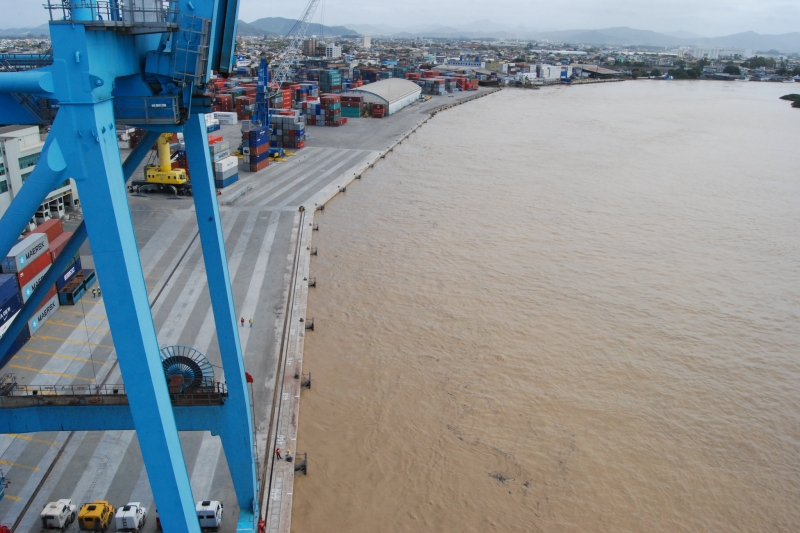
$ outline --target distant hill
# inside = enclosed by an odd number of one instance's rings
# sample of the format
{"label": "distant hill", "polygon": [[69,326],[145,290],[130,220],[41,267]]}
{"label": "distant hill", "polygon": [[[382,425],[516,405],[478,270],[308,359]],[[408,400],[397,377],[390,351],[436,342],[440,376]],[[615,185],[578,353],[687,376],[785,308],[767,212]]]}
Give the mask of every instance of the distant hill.
{"label": "distant hill", "polygon": [[[259,19],[248,23],[241,20],[238,21],[238,35],[243,36],[263,36],[276,37],[285,36],[293,27],[297,22],[296,20],[279,17],[268,17]],[[305,35],[329,36],[360,35],[357,31],[351,29],[343,26],[326,26],[316,23],[311,23],[308,27]]]}
{"label": "distant hill", "polygon": [[49,24],[43,24],[33,28],[18,28],[0,29],[0,38],[28,38],[45,37],[49,38]]}
{"label": "distant hill", "polygon": [[485,20],[480,20],[465,25],[453,26],[438,26],[434,25],[403,28],[381,25],[350,25],[350,27],[364,34],[400,38],[494,38],[501,39],[516,38],[536,40],[548,40],[573,44],[584,44],[604,46],[641,46],[664,47],[689,46],[708,48],[718,47],[733,48],[743,48],[759,51],[778,50],[785,53],[800,52],[800,32],[777,35],[765,35],[752,32],[741,33],[727,36],[708,38],[683,30],[673,31],[666,33],[623,27],[596,29],[546,30],[508,26]]}

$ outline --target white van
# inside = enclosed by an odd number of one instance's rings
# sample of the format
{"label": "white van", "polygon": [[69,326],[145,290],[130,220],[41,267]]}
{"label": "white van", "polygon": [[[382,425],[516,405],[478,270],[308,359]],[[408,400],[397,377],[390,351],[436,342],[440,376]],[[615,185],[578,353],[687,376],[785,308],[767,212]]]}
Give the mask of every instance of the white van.
{"label": "white van", "polygon": [[216,529],[221,528],[223,511],[223,504],[218,501],[205,500],[196,502],[196,512],[199,522],[200,528],[211,528]]}

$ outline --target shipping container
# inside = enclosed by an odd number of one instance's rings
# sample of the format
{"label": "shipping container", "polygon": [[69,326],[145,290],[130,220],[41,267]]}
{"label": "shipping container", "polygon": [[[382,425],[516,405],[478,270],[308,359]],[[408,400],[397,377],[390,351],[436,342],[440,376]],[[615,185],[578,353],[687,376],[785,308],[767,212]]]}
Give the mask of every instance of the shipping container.
{"label": "shipping container", "polygon": [[54,239],[50,244],[50,257],[54,262],[56,259],[67,244],[72,236],[72,231],[66,231]]}
{"label": "shipping container", "polygon": [[20,287],[22,287],[33,279],[52,263],[52,259],[49,253],[44,253],[32,261],[23,269],[17,275]]}
{"label": "shipping container", "polygon": [[16,273],[22,270],[27,266],[35,259],[41,255],[47,253],[49,249],[49,242],[46,234],[30,234],[17,244],[11,248],[7,257],[3,260],[2,267],[3,273]]}
{"label": "shipping container", "polygon": [[53,289],[53,295],[42,305],[28,322],[28,326],[32,335],[36,333],[39,328],[51,317],[60,306],[58,296],[55,292],[55,286]]}
{"label": "shipping container", "polygon": [[215,180],[215,185],[217,189],[221,189],[231,185],[236,182],[238,181],[238,173],[222,181]]}
{"label": "shipping container", "polygon": [[80,257],[76,255],[68,264],[64,271],[56,281],[56,285],[59,290],[64,287],[67,283],[73,279],[76,275],[81,270],[82,266]]}
{"label": "shipping container", "polygon": [[32,231],[32,233],[45,233],[48,237],[48,241],[51,243],[60,235],[63,233],[63,225],[61,219],[52,219],[45,222]]}
{"label": "shipping container", "polygon": [[229,157],[216,162],[215,161],[214,168],[215,172],[224,172],[232,168],[236,168],[238,164],[238,158],[234,156]]}
{"label": "shipping container", "polygon": [[9,323],[21,309],[23,304],[22,299],[20,294],[16,294],[10,298],[0,306],[0,328],[7,329]]}
{"label": "shipping container", "polygon": [[29,281],[25,283],[20,283],[21,289],[21,295],[24,303],[28,301],[33,292],[40,283],[42,279],[52,266],[52,264],[48,264],[40,273],[35,276]]}
{"label": "shipping container", "polygon": [[30,331],[26,323],[5,354],[0,354],[0,367],[2,367],[21,349],[30,338]]}
{"label": "shipping container", "polygon": [[20,289],[16,274],[0,274],[0,307],[7,301],[20,293]]}

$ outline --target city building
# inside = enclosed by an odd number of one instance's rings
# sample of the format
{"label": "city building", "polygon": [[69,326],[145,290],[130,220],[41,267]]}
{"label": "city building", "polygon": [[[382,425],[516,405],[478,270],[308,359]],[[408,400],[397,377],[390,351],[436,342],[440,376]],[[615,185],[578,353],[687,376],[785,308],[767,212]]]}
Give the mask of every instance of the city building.
{"label": "city building", "polygon": [[362,38],[362,47],[365,49],[370,49],[371,47],[371,37],[368,35],[364,35]]}
{"label": "city building", "polygon": [[304,56],[313,57],[317,55],[317,49],[319,44],[318,39],[314,38],[309,38],[311,39],[306,39],[303,43],[303,48],[302,50]]}
{"label": "city building", "polygon": [[415,83],[399,78],[392,78],[369,84],[349,92],[362,95],[364,103],[383,104],[387,106],[387,115],[391,115],[420,99],[421,87]]}
{"label": "city building", "polygon": [[448,66],[466,67],[477,68],[485,68],[486,63],[480,60],[480,57],[476,57],[473,59],[471,59],[466,56],[462,55],[459,60],[449,59],[447,61]]}
{"label": "city building", "polygon": [[325,47],[325,58],[337,58],[341,57],[342,53],[342,48],[339,46],[330,44]]}
{"label": "city building", "polygon": [[[44,145],[43,139],[39,132],[39,126],[16,125],[0,127],[0,217],[6,210],[12,201],[34,169]],[[72,211],[80,205],[77,189],[74,180],[69,178],[58,184],[41,205],[35,216],[37,224],[53,218],[62,218],[66,211]]]}

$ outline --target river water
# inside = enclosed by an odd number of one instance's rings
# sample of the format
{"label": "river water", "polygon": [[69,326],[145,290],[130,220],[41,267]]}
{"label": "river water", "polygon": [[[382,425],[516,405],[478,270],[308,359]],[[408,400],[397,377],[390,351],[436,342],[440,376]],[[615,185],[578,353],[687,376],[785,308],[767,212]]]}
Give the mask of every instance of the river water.
{"label": "river water", "polygon": [[297,450],[309,453],[310,475],[295,479],[292,530],[298,532],[571,532],[796,531],[800,522],[800,262],[800,111],[776,97],[793,91],[789,84],[640,81],[532,91],[508,90],[441,113],[319,213],[312,272],[319,284],[309,295],[309,312],[318,328],[306,339],[304,369],[312,372],[313,389],[303,393]]}

